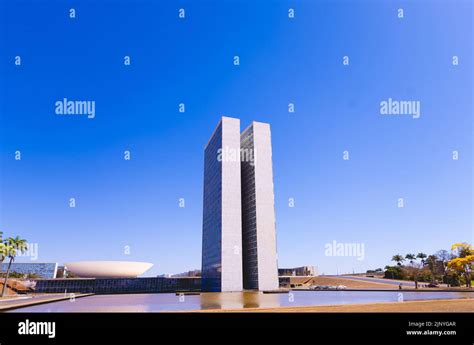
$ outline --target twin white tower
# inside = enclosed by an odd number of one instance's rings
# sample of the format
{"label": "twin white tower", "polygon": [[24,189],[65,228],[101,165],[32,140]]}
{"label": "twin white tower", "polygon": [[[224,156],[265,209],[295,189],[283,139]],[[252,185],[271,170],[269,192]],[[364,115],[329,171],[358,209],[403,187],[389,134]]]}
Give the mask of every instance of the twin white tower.
{"label": "twin white tower", "polygon": [[222,117],[205,148],[202,268],[202,291],[241,291],[245,289],[274,290],[279,288],[276,243],[271,136],[269,124],[254,122],[241,133],[239,119]]}

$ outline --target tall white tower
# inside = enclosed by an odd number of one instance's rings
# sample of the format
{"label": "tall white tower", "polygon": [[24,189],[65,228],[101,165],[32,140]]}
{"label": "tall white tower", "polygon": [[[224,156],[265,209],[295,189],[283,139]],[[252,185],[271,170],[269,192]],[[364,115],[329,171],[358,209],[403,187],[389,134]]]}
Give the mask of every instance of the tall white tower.
{"label": "tall white tower", "polygon": [[266,123],[254,122],[241,133],[241,145],[242,207],[243,268],[243,283],[244,289],[275,290],[279,288],[277,258],[275,215],[271,136],[270,125]]}
{"label": "tall white tower", "polygon": [[223,116],[211,137],[205,149],[204,180],[202,270],[202,291],[242,291],[243,286],[242,269],[242,238],[241,187],[240,148],[240,120]]}

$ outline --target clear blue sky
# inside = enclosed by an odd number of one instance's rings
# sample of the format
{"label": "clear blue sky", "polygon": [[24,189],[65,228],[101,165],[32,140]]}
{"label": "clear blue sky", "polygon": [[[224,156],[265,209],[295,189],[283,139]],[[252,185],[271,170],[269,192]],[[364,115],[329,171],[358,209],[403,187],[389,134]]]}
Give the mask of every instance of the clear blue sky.
{"label": "clear blue sky", "polygon": [[[106,260],[145,260],[156,265],[147,275],[179,272],[201,267],[203,154],[205,144],[222,115],[241,118],[242,128],[254,120],[270,123],[272,131],[279,267],[315,264],[326,274],[386,266],[393,254],[424,251],[429,254],[459,241],[473,241],[473,174],[472,167],[473,105],[472,2],[466,1],[105,1],[13,1],[0,3],[0,153],[1,157],[0,228],[7,235],[19,235],[39,245],[39,261]],[[421,118],[379,115],[379,103],[387,98],[421,101]],[[55,115],[54,103],[65,98],[96,101],[96,118]],[[365,259],[325,256],[325,244],[334,241],[345,243],[365,243]],[[122,151],[131,150],[132,160],[124,161]],[[178,8],[186,9],[186,19],[178,19]],[[68,208],[71,196],[77,199],[77,208]],[[131,66],[123,66],[123,56],[131,56]],[[405,208],[397,208],[397,198],[405,198]],[[233,66],[233,55],[240,56],[241,66]],[[16,149],[22,152],[22,161],[13,160]],[[75,20],[68,17],[71,6],[77,10]],[[293,101],[296,113],[288,113],[287,104]],[[342,151],[350,151],[350,161],[342,160]],[[295,19],[288,19],[289,7],[295,8]],[[186,208],[178,208],[178,198],[185,198]],[[186,113],[177,112],[181,101],[186,104]],[[404,8],[404,19],[397,18],[397,8]],[[452,160],[452,150],[459,150],[459,161]],[[348,67],[341,63],[345,54],[351,59]],[[14,65],[14,56],[21,56],[22,66]],[[452,56],[459,56],[459,66],[452,66]],[[295,198],[295,208],[288,208],[288,198]],[[128,244],[132,254],[123,255]]]}

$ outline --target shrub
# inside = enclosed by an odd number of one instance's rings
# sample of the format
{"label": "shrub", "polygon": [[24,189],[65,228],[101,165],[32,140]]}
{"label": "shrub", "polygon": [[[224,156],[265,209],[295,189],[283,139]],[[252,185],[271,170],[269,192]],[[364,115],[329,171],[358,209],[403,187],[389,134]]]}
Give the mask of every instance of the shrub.
{"label": "shrub", "polygon": [[404,272],[403,268],[399,266],[387,266],[385,267],[384,278],[391,279],[406,279],[406,275]]}
{"label": "shrub", "polygon": [[427,268],[422,268],[418,273],[418,281],[423,282],[431,282],[435,280],[435,278],[431,271]]}
{"label": "shrub", "polygon": [[448,272],[443,278],[443,283],[448,284],[451,286],[460,286],[461,284],[460,278],[458,274],[455,272]]}

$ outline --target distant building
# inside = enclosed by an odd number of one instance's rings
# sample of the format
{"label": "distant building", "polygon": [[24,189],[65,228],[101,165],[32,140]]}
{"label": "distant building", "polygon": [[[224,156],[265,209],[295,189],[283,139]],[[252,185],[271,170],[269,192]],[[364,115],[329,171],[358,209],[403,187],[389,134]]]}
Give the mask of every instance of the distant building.
{"label": "distant building", "polygon": [[288,268],[279,268],[278,271],[278,275],[281,276],[316,276],[318,275],[317,268],[314,266],[300,266],[302,267]]}
{"label": "distant building", "polygon": [[171,276],[171,274],[167,273],[163,274],[160,274],[156,276],[159,278],[170,278]]}
{"label": "distant building", "polygon": [[132,261],[80,261],[76,262],[68,262],[64,264],[69,274],[74,277],[79,278],[131,278],[136,277],[142,274],[153,266],[153,263]]}
{"label": "distant building", "polygon": [[[27,274],[35,275],[41,278],[50,279],[56,278],[57,274],[58,267],[58,263],[35,263],[27,262],[23,263],[17,262],[13,262],[10,268],[10,272],[15,272],[20,274],[29,275]],[[1,272],[5,272],[8,268],[8,263],[1,263]]]}
{"label": "distant building", "polygon": [[68,272],[66,267],[64,266],[58,266],[57,271],[56,278],[67,278],[68,276]]}
{"label": "distant building", "polygon": [[176,274],[172,274],[170,277],[176,278],[183,277],[200,277],[201,275],[201,270],[192,270],[185,272]]}

